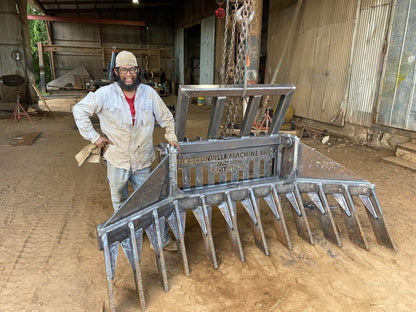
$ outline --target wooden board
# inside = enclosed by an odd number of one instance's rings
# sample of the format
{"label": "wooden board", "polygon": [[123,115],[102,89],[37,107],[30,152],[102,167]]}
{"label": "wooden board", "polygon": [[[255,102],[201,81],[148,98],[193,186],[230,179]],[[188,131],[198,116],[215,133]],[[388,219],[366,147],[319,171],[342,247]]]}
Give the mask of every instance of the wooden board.
{"label": "wooden board", "polygon": [[410,152],[416,153],[416,144],[414,143],[409,142],[405,143],[399,144],[395,147],[399,149],[400,148],[406,150]]}
{"label": "wooden board", "polygon": [[[50,96],[52,97],[45,96],[44,99],[48,106],[50,111],[59,112],[72,112],[72,110],[73,106],[77,103],[83,98],[84,98],[86,94],[78,94],[80,95],[62,96]],[[38,104],[38,105],[41,110],[46,110],[46,108],[44,104],[39,99]]]}
{"label": "wooden board", "polygon": [[382,160],[388,163],[390,163],[406,168],[416,171],[416,163],[402,158],[401,157],[389,156],[391,157],[382,158]]}

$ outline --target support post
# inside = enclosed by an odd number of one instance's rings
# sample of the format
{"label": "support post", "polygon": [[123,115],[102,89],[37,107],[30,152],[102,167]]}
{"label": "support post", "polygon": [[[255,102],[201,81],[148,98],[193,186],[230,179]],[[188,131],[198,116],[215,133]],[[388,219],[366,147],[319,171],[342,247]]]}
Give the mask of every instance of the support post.
{"label": "support post", "polygon": [[41,89],[42,93],[46,93],[46,81],[44,64],[43,53],[43,47],[42,42],[39,42],[37,43],[38,47],[39,63],[40,73],[40,77]]}
{"label": "support post", "polygon": [[247,84],[257,84],[258,82],[259,69],[261,38],[262,12],[263,0],[255,0],[254,3],[254,11],[255,11],[253,20],[250,24],[249,30],[248,47],[247,77]]}

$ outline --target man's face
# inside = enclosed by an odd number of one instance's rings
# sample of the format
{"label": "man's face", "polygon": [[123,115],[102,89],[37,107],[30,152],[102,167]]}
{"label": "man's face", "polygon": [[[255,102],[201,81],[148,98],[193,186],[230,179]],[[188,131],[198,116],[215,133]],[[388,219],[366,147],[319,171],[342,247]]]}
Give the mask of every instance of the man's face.
{"label": "man's face", "polygon": [[119,83],[122,89],[128,91],[130,91],[136,88],[139,83],[138,78],[137,80],[138,74],[138,68],[134,66],[122,66],[124,67],[115,68],[114,70],[115,74],[119,77]]}

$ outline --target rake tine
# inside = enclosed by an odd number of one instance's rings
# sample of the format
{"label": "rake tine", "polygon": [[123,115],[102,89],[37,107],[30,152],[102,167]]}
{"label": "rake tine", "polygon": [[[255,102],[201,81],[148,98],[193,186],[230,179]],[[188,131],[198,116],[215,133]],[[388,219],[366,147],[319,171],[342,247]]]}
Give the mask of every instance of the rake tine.
{"label": "rake tine", "polygon": [[237,223],[237,216],[236,211],[235,202],[233,202],[229,193],[227,191],[226,195],[227,203],[232,222],[232,227],[228,227],[229,235],[231,240],[233,252],[239,257],[242,262],[245,262],[245,258],[243,253],[242,246],[238,230]]}
{"label": "rake tine", "polygon": [[298,235],[306,241],[310,243],[310,244],[314,244],[314,242],[310,229],[306,216],[306,214],[303,206],[303,202],[298,189],[297,184],[294,184],[294,192],[290,192],[285,194],[294,209],[293,214],[295,219]]}
{"label": "rake tine", "polygon": [[[385,222],[381,208],[376,196],[374,189],[371,189],[369,197],[369,203],[372,207],[372,211],[373,210],[378,218],[373,218],[370,212],[368,210],[367,212],[375,234],[378,243],[384,246],[392,249],[397,252],[396,246],[392,238],[390,231],[386,222]],[[361,195],[360,198],[365,206],[368,208]]]}
{"label": "rake tine", "polygon": [[[110,311],[115,312],[115,302],[113,286],[112,281],[114,278],[114,270],[112,258],[108,245],[107,234],[105,233],[102,238],[105,262],[107,281],[108,291],[109,297],[109,301]],[[117,257],[117,252],[115,254],[115,260]],[[117,249],[118,251],[118,241],[117,243]]]}
{"label": "rake tine", "polygon": [[300,230],[301,228],[301,232],[300,236],[305,240],[308,241],[308,238],[310,243],[310,244],[314,245],[314,240],[311,232],[304,207],[301,195],[297,184],[295,183],[294,182],[295,193],[296,199],[300,209],[302,217],[301,218],[297,218],[299,221],[299,225],[301,225]]}
{"label": "rake tine", "polygon": [[343,194],[338,193],[334,193],[333,195],[336,200],[341,207],[344,211],[347,216],[350,217],[351,217],[351,214],[350,209],[349,209]]}
{"label": "rake tine", "polygon": [[165,220],[163,216],[160,220],[158,217],[158,214],[156,208],[153,212],[153,221],[151,225],[147,228],[145,230],[154,248],[155,253],[158,267],[158,269],[162,274],[162,280],[165,293],[168,291],[168,286],[167,275],[164,256],[163,250],[162,237],[162,231],[164,230],[164,226]]}
{"label": "rake tine", "polygon": [[[268,203],[275,215],[275,218],[273,218],[273,223],[277,238],[280,242],[290,250],[294,249],[293,248],[289,235],[286,223],[284,217],[281,202],[275,186],[273,184],[272,189],[273,194],[271,197],[270,204],[266,195],[265,199],[267,203]],[[276,214],[273,209],[276,209]]]}
{"label": "rake tine", "polygon": [[200,226],[202,231],[203,236],[205,237],[207,234],[207,227],[204,218],[201,205],[196,207],[194,209],[193,207],[192,211]]}
{"label": "rake tine", "polygon": [[268,256],[270,255],[265,237],[265,236],[261,220],[259,208],[258,203],[258,198],[256,198],[252,189],[250,187],[249,191],[250,199],[252,206],[252,210],[253,208],[257,219],[257,223],[252,222],[252,227],[254,234],[255,242],[258,248],[264,253]]}
{"label": "rake tine", "polygon": [[359,197],[364,206],[367,210],[367,212],[371,220],[372,218],[377,219],[378,217],[378,216],[370,199],[367,195],[359,195]]}
{"label": "rake tine", "polygon": [[121,242],[121,246],[132,268],[134,269],[134,262],[133,257],[132,248],[130,240],[130,236],[122,241]]}
{"label": "rake tine", "polygon": [[224,218],[227,223],[228,226],[231,230],[233,227],[233,222],[231,217],[230,212],[228,208],[228,204],[225,202],[224,202],[220,204],[219,203],[218,207]]}
{"label": "rake tine", "polygon": [[185,225],[186,215],[186,211],[180,212],[178,205],[178,201],[175,201],[174,204],[175,208],[173,213],[169,216],[168,220],[168,224],[169,224],[175,237],[179,252],[179,256],[183,262],[185,275],[190,275],[189,269],[186,251],[184,239]]}
{"label": "rake tine", "polygon": [[352,198],[347,185],[343,185],[344,194],[343,195],[343,199],[344,203],[350,214],[349,217],[347,213],[342,215],[346,224],[350,239],[356,244],[364,249],[369,250],[368,244],[364,236],[362,227],[356,213]]}
{"label": "rake tine", "polygon": [[250,200],[250,198],[246,198],[242,200],[241,201],[241,202],[243,206],[247,212],[250,217],[252,221],[255,225],[259,222],[258,221],[256,217],[256,215],[254,211],[253,206]]}
{"label": "rake tine", "polygon": [[135,233],[133,221],[129,222],[130,238],[132,243],[132,247],[134,262],[134,268],[133,268],[135,280],[136,290],[138,293],[140,303],[142,311],[146,310],[145,309],[145,301],[142,281],[140,269],[140,257],[142,246],[143,231],[144,230],[140,229]]}
{"label": "rake tine", "polygon": [[323,229],[324,235],[327,239],[340,247],[342,246],[342,244],[332,216],[326,196],[324,192],[322,184],[318,184],[316,187],[318,188],[318,193],[312,192],[307,194],[318,208],[321,212],[319,215],[321,225]]}
{"label": "rake tine", "polygon": [[201,196],[202,208],[204,220],[206,225],[206,229],[207,231],[206,235],[203,235],[205,246],[206,251],[209,261],[211,261],[214,267],[214,269],[218,269],[218,265],[216,255],[213,239],[212,234],[212,229],[211,225],[212,221],[212,208],[211,206],[206,204],[205,196]]}

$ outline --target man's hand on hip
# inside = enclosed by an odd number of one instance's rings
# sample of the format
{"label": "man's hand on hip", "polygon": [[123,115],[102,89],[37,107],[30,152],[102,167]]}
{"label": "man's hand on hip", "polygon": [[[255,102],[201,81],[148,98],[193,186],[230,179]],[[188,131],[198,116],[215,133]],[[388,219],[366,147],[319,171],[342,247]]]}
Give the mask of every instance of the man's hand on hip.
{"label": "man's hand on hip", "polygon": [[171,144],[169,145],[176,147],[178,150],[179,155],[180,153],[180,147],[177,141],[172,141],[168,143]]}
{"label": "man's hand on hip", "polygon": [[94,144],[100,148],[104,148],[107,144],[114,144],[113,142],[103,137],[100,137]]}

